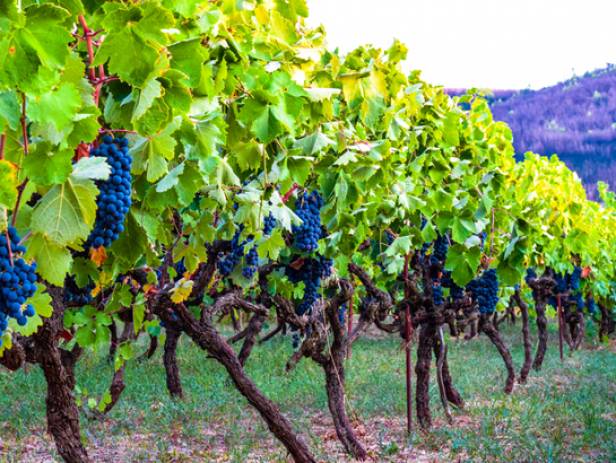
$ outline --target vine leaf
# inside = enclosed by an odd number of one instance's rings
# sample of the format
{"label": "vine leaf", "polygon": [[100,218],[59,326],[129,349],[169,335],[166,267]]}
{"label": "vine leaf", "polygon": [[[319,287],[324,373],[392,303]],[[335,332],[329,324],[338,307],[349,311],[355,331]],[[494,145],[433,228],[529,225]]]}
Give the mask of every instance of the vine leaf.
{"label": "vine leaf", "polygon": [[190,296],[195,281],[189,279],[181,278],[175,285],[171,290],[171,298],[172,302],[176,303],[180,303],[186,301]]}
{"label": "vine leaf", "polygon": [[29,97],[28,102],[28,117],[33,121],[44,125],[48,124],[54,126],[56,130],[61,131],[71,123],[82,103],[80,94],[76,87],[71,83],[66,82],[61,84],[58,88],[38,96]]}
{"label": "vine leaf", "polygon": [[82,180],[71,177],[64,184],[55,186],[48,191],[34,210],[32,216],[31,228],[32,232],[44,235],[51,241],[61,246],[74,245],[86,240],[96,218],[96,197],[99,191],[91,180]]}
{"label": "vine leaf", "polygon": [[89,179],[94,180],[107,180],[111,174],[111,169],[105,158],[94,156],[93,157],[81,158],[77,163],[73,165],[73,169],[72,176],[74,179],[83,180]]}
{"label": "vine leaf", "polygon": [[33,148],[25,159],[22,166],[25,174],[29,179],[38,185],[44,185],[42,186],[61,184],[67,180],[71,172],[73,152],[68,150],[57,151],[50,142],[41,142],[33,145]]}
{"label": "vine leaf", "polygon": [[71,268],[72,258],[68,249],[53,242],[45,234],[39,233],[33,233],[28,242],[28,247],[26,257],[33,259],[37,262],[37,273],[48,282],[57,286],[63,286],[65,277]]}

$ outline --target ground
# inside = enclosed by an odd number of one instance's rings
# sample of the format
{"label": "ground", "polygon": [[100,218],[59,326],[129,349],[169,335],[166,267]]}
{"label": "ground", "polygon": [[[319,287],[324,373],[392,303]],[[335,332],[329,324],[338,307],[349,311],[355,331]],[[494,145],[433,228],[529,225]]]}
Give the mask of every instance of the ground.
{"label": "ground", "polygon": [[[454,412],[454,423],[450,426],[444,419],[435,381],[431,385],[431,408],[436,422],[430,433],[415,432],[408,438],[405,429],[404,357],[399,338],[378,336],[357,341],[348,364],[348,409],[357,431],[375,462],[511,462],[616,462],[616,355],[611,347],[588,342],[584,349],[559,360],[557,337],[552,326],[549,348],[543,371],[531,373],[528,385],[517,385],[511,397],[502,392],[506,372],[499,355],[484,336],[469,342],[450,338],[448,342],[452,376],[466,403],[466,410]],[[95,462],[289,462],[283,447],[273,440],[261,420],[234,389],[223,370],[183,336],[178,352],[186,399],[179,403],[168,399],[160,350],[151,361],[130,363],[127,372],[127,387],[119,404],[104,421],[82,415],[83,438]],[[320,462],[349,462],[337,440],[328,413],[322,372],[315,364],[304,359],[294,371],[285,374],[284,365],[291,352],[291,338],[280,337],[256,349],[246,368],[267,396],[274,399],[308,441]],[[61,461],[44,426],[45,382],[37,366],[15,374],[0,370],[0,462],[52,462]],[[84,397],[99,398],[110,379],[113,370],[102,353],[85,355],[77,370],[79,388]],[[522,359],[520,326],[502,328],[519,370]]]}

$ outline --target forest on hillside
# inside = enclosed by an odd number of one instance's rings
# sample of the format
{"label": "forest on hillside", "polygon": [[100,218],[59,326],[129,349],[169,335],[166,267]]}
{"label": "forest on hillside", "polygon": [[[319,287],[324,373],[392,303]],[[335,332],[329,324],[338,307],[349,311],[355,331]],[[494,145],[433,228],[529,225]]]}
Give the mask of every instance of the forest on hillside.
{"label": "forest on hillside", "polygon": [[[514,136],[514,146],[519,160],[527,150],[544,155],[556,155],[579,174],[590,197],[597,199],[596,182],[603,181],[613,186],[616,182],[616,125],[616,68],[611,65],[604,69],[593,71],[549,87],[534,91],[494,90],[487,96],[495,119],[509,123]],[[451,89],[447,92],[452,95],[460,95],[465,90]]]}

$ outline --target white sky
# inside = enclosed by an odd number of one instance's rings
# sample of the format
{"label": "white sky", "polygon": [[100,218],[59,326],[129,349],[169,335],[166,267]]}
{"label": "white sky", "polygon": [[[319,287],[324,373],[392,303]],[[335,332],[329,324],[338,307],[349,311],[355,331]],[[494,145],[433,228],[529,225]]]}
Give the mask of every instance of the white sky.
{"label": "white sky", "polygon": [[310,11],[309,23],[313,25],[323,24],[326,28],[330,48],[338,47],[346,52],[363,43],[372,43],[380,47],[388,47],[396,37],[409,47],[408,69],[420,69],[424,78],[432,83],[449,87],[536,88],[548,86],[578,74],[616,62],[616,0],[308,0]]}

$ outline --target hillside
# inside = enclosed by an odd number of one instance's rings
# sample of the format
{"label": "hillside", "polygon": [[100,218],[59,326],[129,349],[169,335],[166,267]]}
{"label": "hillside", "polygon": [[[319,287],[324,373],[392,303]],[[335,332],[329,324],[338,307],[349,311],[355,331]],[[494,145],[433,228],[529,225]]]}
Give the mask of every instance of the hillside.
{"label": "hillside", "polygon": [[[611,66],[537,91],[526,90],[518,92],[506,90],[495,90],[489,99],[495,119],[507,122],[513,131],[516,151],[520,156],[528,150],[547,156],[555,153],[580,175],[591,197],[596,197],[596,181],[608,182],[612,187],[616,184],[616,68]],[[461,94],[461,89],[450,89],[449,94],[456,95]]]}

